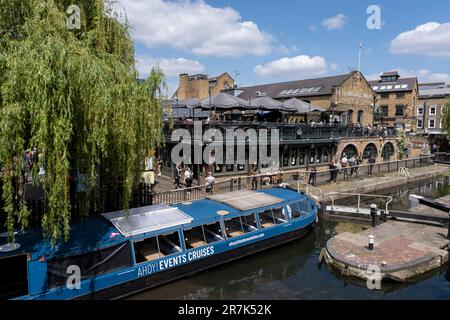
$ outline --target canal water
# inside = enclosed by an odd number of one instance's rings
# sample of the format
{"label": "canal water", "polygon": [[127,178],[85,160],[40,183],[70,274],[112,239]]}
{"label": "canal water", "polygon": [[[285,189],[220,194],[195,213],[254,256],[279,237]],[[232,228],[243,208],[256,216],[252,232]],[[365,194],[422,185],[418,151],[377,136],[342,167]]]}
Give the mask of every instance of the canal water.
{"label": "canal water", "polygon": [[[358,232],[365,226],[321,221],[316,229],[305,238],[287,245],[222,266],[131,297],[131,299],[180,299],[184,300],[225,299],[346,299],[354,300],[359,299],[450,299],[450,267],[446,266],[441,269],[429,274],[419,281],[409,284],[382,283],[382,290],[374,291],[367,289],[365,282],[343,278],[328,269],[325,264],[319,265],[318,260],[321,250],[325,245],[327,240],[338,232],[349,231]],[[448,178],[441,178],[427,182],[392,190],[385,190],[381,193],[393,196],[394,200],[390,207],[399,210],[405,210],[410,207],[409,194],[418,194],[433,198],[437,198],[450,194],[450,187]]]}

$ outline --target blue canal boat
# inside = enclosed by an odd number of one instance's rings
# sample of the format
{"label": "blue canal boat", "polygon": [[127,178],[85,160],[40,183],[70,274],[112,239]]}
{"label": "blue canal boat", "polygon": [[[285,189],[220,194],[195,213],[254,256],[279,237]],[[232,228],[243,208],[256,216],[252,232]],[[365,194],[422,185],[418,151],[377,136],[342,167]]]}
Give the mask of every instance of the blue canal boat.
{"label": "blue canal boat", "polygon": [[[123,211],[109,213],[73,224],[69,241],[52,246],[47,239],[43,238],[39,229],[20,233],[16,236],[16,243],[21,246],[13,251],[0,253],[0,299],[35,299],[39,300],[80,299],[103,299],[120,298],[176,280],[215,266],[301,238],[312,228],[317,218],[317,205],[305,195],[290,189],[275,188],[262,191],[239,191],[216,195],[200,200],[168,206],[158,205],[130,209],[127,214]],[[0,238],[0,244],[7,240]],[[3,252],[9,245],[3,245]]]}

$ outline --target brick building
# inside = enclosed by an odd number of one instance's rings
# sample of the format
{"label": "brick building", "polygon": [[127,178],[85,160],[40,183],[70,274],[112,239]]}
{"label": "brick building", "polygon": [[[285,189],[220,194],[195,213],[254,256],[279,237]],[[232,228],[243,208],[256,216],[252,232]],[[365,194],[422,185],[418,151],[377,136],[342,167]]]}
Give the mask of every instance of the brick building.
{"label": "brick building", "polygon": [[420,133],[428,135],[446,135],[446,133],[443,129],[442,122],[443,113],[446,101],[450,100],[450,86],[448,86],[444,83],[431,83],[427,84],[419,84],[419,104],[417,108],[417,133]]}
{"label": "brick building", "polygon": [[386,126],[392,128],[398,128],[415,132],[416,128],[416,121],[417,107],[419,99],[419,90],[417,78],[402,78],[396,71],[383,73],[380,80],[370,81],[373,90],[376,94],[376,105],[377,107],[374,119],[375,124]]}
{"label": "brick building", "polygon": [[281,101],[293,98],[296,98],[326,109],[327,113],[324,122],[332,122],[336,119],[343,124],[351,123],[356,124],[360,123],[363,126],[372,125],[373,119],[373,112],[372,108],[374,99],[374,94],[369,83],[361,73],[353,70],[349,74],[327,77],[261,85],[246,87],[242,87],[235,90],[235,95],[241,98],[248,100],[264,95]]}
{"label": "brick building", "polygon": [[212,96],[213,96],[218,94],[224,90],[234,88],[235,82],[233,78],[226,72],[216,77],[209,77],[203,74],[191,75],[185,74],[180,74],[179,79],[179,86],[172,98],[180,100],[195,98],[202,99],[209,97],[210,92]]}

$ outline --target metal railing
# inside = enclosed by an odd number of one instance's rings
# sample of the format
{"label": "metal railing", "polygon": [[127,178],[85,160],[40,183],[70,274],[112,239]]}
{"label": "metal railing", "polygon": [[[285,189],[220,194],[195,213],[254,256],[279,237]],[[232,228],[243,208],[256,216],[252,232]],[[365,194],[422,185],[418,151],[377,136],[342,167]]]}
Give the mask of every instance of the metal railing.
{"label": "metal railing", "polygon": [[[387,138],[396,136],[396,129],[374,130],[366,128],[351,127],[329,124],[312,126],[307,124],[297,124],[277,122],[256,122],[234,121],[224,121],[226,122],[202,123],[202,130],[215,129],[221,131],[223,136],[226,137],[226,130],[239,128],[245,130],[250,128],[255,130],[258,133],[260,129],[268,129],[268,139],[270,139],[270,130],[275,129],[279,129],[279,138],[285,141],[289,141],[311,139],[336,139],[356,137],[378,137]],[[194,124],[191,122],[177,122],[174,127],[178,129],[186,129],[193,138],[194,135]],[[165,126],[165,133],[166,141],[171,141],[172,128]]]}
{"label": "metal railing", "polygon": [[[214,185],[212,193],[213,194],[242,190],[260,190],[283,184],[291,184],[300,190],[300,186],[304,186],[306,194],[316,194],[322,201],[325,196],[317,186],[323,185],[329,182],[331,170],[318,170],[316,173],[315,185],[312,185],[308,183],[310,173],[304,169],[299,170],[280,170],[268,173],[253,175],[239,176],[218,181]],[[336,181],[349,181],[378,174],[396,172],[402,167],[409,168],[415,168],[427,166],[433,164],[432,157],[424,157],[379,163],[374,165],[361,165],[354,168],[353,176],[351,173],[352,168],[342,169],[340,174],[338,174]],[[188,188],[176,189],[164,192],[152,194],[152,204],[167,204],[185,202],[204,198],[208,196],[203,181],[199,180],[197,186]],[[372,171],[372,175],[368,174]]]}
{"label": "metal railing", "polygon": [[393,201],[393,197],[389,196],[378,195],[370,194],[355,193],[334,192],[330,192],[325,194],[331,199],[331,208],[332,210],[336,208],[335,203],[335,197],[336,195],[353,197],[357,196],[357,206],[356,208],[358,213],[362,212],[361,211],[362,198],[380,199],[384,199],[386,200],[385,205],[385,209],[384,214],[387,215],[389,214],[389,204]]}
{"label": "metal railing", "polygon": [[434,160],[435,162],[440,163],[445,163],[450,164],[450,153],[437,152],[439,153],[433,153]]}

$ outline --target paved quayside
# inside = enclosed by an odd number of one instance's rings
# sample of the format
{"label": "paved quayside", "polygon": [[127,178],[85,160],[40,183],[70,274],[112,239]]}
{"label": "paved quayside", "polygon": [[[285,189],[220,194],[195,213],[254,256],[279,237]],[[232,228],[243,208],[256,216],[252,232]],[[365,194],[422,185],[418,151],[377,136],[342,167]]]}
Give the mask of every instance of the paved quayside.
{"label": "paved quayside", "polygon": [[[321,257],[332,267],[337,269],[343,275],[366,279],[373,275],[373,270],[378,269],[381,273],[382,278],[403,282],[414,280],[427,272],[440,267],[448,261],[448,249],[450,242],[447,238],[447,227],[392,220],[357,234],[345,232],[328,240],[326,247],[322,252]],[[370,234],[374,236],[374,250],[369,250],[368,246]],[[423,211],[429,208],[424,208]]]}

